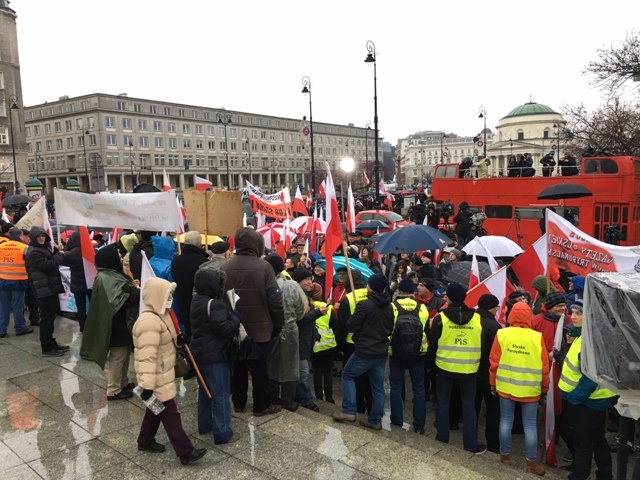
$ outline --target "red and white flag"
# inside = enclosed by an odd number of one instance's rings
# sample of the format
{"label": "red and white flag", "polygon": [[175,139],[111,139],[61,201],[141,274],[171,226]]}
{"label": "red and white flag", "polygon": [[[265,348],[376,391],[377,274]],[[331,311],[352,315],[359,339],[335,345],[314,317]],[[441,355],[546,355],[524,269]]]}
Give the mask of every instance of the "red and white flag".
{"label": "red and white flag", "polygon": [[326,179],[325,181],[324,179],[318,187],[318,191],[319,195],[317,195],[321,198],[325,198],[326,196]]}
{"label": "red and white flag", "polygon": [[313,206],[313,193],[311,187],[312,186],[308,186],[307,196],[307,200],[306,204],[308,210],[309,209]]}
{"label": "red and white flag", "polygon": [[[389,211],[393,211],[393,207],[395,200],[395,196],[389,193],[385,193],[385,200],[382,202],[387,206]],[[394,229],[396,228],[394,223]]]}
{"label": "red and white flag", "polygon": [[349,182],[346,215],[346,227],[348,232],[355,232],[355,202],[354,197],[352,191],[351,185]]}
{"label": "red and white flag", "polygon": [[368,186],[370,185],[370,181],[366,173],[367,172],[363,172],[363,176],[364,186]]}
{"label": "red and white flag", "polygon": [[473,252],[471,268],[469,280],[468,285],[468,291],[472,290],[476,286],[480,283],[480,275],[479,268],[476,255],[476,249],[474,248]]}
{"label": "red and white flag", "polygon": [[186,213],[186,211],[181,201],[176,197],[176,201],[178,217],[179,231],[180,234],[185,233]]}
{"label": "red and white flag", "polygon": [[170,183],[169,178],[166,172],[166,169],[163,169],[163,184],[162,189],[164,192],[169,191],[173,188],[171,186]]}
{"label": "red and white flag", "polygon": [[328,162],[326,165],[327,172],[326,185],[326,226],[327,224],[325,243],[325,256],[326,266],[325,293],[328,298],[331,294],[332,290],[332,283],[334,275],[333,259],[333,255],[337,249],[341,246],[343,239],[343,234],[335,189]]}
{"label": "red and white flag", "polygon": [[537,276],[545,274],[547,267],[547,236],[543,235],[533,244],[529,247],[510,264],[510,267],[517,277],[522,287],[531,294],[533,299],[537,295],[537,291],[531,287],[532,280]]}
{"label": "red and white flag", "polygon": [[95,278],[97,274],[97,270],[95,266],[95,252],[92,244],[92,240],[88,230],[87,226],[79,226],[79,232],[81,253],[87,289],[92,289]]}
{"label": "red and white flag", "polygon": [[492,274],[498,271],[500,268],[497,262],[484,244],[482,240],[482,237],[476,237],[477,240],[485,251],[486,257]]}
{"label": "red and white flag", "polygon": [[119,239],[121,232],[122,234],[123,229],[121,228],[113,228],[111,232],[108,237],[108,241],[107,244],[116,243]]}
{"label": "red and white flag", "polygon": [[499,301],[498,311],[496,320],[503,325],[505,324],[503,306],[510,293],[514,292],[515,288],[507,278],[507,267],[504,267],[499,270],[471,289],[469,289],[465,302],[468,307],[473,308],[477,307],[479,298],[484,294],[491,294],[497,297]]}
{"label": "red and white flag", "polygon": [[318,208],[317,204],[314,210],[313,219],[310,231],[310,239],[311,237],[310,246],[311,252],[317,253],[317,230]]}
{"label": "red and white flag", "polygon": [[213,184],[209,181],[204,178],[197,176],[195,176],[195,190],[205,191],[208,189],[212,188]]}
{"label": "red and white flag", "polygon": [[305,216],[308,216],[308,211],[305,205],[299,186],[296,187],[296,192],[292,207],[293,212],[297,212]]}
{"label": "red and white flag", "polygon": [[384,184],[384,183],[381,179],[379,186],[379,194],[384,196],[385,195],[387,194]]}
{"label": "red and white flag", "polygon": [[[551,363],[549,370],[549,388],[545,410],[545,417],[544,421],[545,431],[545,463],[557,467],[558,464],[556,456],[556,445],[555,416],[562,412],[562,401],[558,386],[559,377],[561,370],[554,357]],[[562,345],[563,329],[565,321],[565,315],[563,314],[557,324],[554,339],[554,349],[560,351]]]}

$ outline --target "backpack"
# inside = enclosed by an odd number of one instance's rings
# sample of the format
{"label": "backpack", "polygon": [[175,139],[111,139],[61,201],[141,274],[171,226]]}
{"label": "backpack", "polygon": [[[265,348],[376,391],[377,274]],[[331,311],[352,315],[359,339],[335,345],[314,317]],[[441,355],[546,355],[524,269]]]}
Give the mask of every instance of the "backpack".
{"label": "backpack", "polygon": [[419,317],[419,312],[421,307],[421,303],[416,301],[417,305],[415,309],[411,311],[407,311],[396,301],[393,302],[398,310],[398,316],[391,338],[391,346],[393,353],[393,358],[401,362],[409,362],[415,360],[420,354],[424,330],[422,323]]}

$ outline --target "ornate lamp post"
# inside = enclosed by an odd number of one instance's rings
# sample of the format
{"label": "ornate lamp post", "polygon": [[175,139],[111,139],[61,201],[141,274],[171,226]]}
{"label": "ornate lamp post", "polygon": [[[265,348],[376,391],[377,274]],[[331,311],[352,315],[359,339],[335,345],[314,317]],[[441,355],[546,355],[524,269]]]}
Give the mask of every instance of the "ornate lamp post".
{"label": "ornate lamp post", "polygon": [[17,104],[17,98],[14,94],[9,97],[10,108],[9,112],[10,130],[10,138],[12,149],[12,155],[14,175],[14,194],[20,194],[20,185],[18,180],[17,171],[17,164],[16,159],[15,148],[12,119],[13,115],[13,110],[18,110],[19,108]]}
{"label": "ornate lamp post", "polygon": [[442,164],[444,163],[443,148],[443,140],[444,138],[448,138],[448,135],[443,132],[441,132],[440,141],[441,152],[441,156],[440,163]]}
{"label": "ornate lamp post", "polygon": [[479,114],[478,118],[482,118],[484,120],[483,137],[483,154],[486,159],[486,151],[487,147],[486,140],[486,110],[484,106],[482,106],[478,109],[479,113]]}
{"label": "ornate lamp post", "polygon": [[370,40],[366,42],[366,46],[368,53],[364,61],[366,63],[373,63],[374,71],[374,139],[375,143],[374,154],[375,155],[374,164],[375,194],[376,206],[379,206],[379,185],[380,181],[379,168],[378,147],[379,133],[377,107],[377,81],[376,58],[375,44]]}
{"label": "ornate lamp post", "polygon": [[311,184],[312,196],[315,192],[315,173],[314,150],[314,135],[312,113],[312,105],[311,86],[311,82],[309,76],[304,76],[302,79],[303,88],[302,93],[309,96],[310,128],[310,133],[309,131],[311,147]]}
{"label": "ornate lamp post", "polygon": [[229,162],[228,145],[227,126],[232,123],[232,115],[230,114],[223,115],[219,113],[217,115],[217,123],[224,125],[225,137],[226,162],[227,180],[227,190],[231,189],[231,182]]}
{"label": "ornate lamp post", "polygon": [[365,129],[366,127],[365,134],[365,173],[368,179],[368,133],[370,129],[371,123],[368,119],[365,123]]}

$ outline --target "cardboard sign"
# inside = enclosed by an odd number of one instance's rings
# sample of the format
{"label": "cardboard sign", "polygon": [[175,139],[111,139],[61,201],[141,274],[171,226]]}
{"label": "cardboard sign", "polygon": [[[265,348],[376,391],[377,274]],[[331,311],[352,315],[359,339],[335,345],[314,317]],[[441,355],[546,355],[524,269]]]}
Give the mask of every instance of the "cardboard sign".
{"label": "cardboard sign", "polygon": [[215,190],[209,191],[184,190],[184,203],[190,230],[197,230],[202,234],[224,236],[234,236],[237,230],[243,226],[242,195],[240,191]]}

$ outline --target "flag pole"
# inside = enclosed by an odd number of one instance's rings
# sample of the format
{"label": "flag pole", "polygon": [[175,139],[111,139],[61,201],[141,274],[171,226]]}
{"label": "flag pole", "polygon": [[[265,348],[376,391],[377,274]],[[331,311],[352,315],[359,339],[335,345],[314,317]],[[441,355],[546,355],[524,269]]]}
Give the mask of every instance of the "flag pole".
{"label": "flag pole", "polygon": [[343,253],[345,260],[348,276],[351,289],[351,293],[353,298],[354,304],[355,306],[357,303],[357,299],[356,297],[354,284],[353,280],[352,273],[349,262],[347,243],[343,239],[342,244]]}

